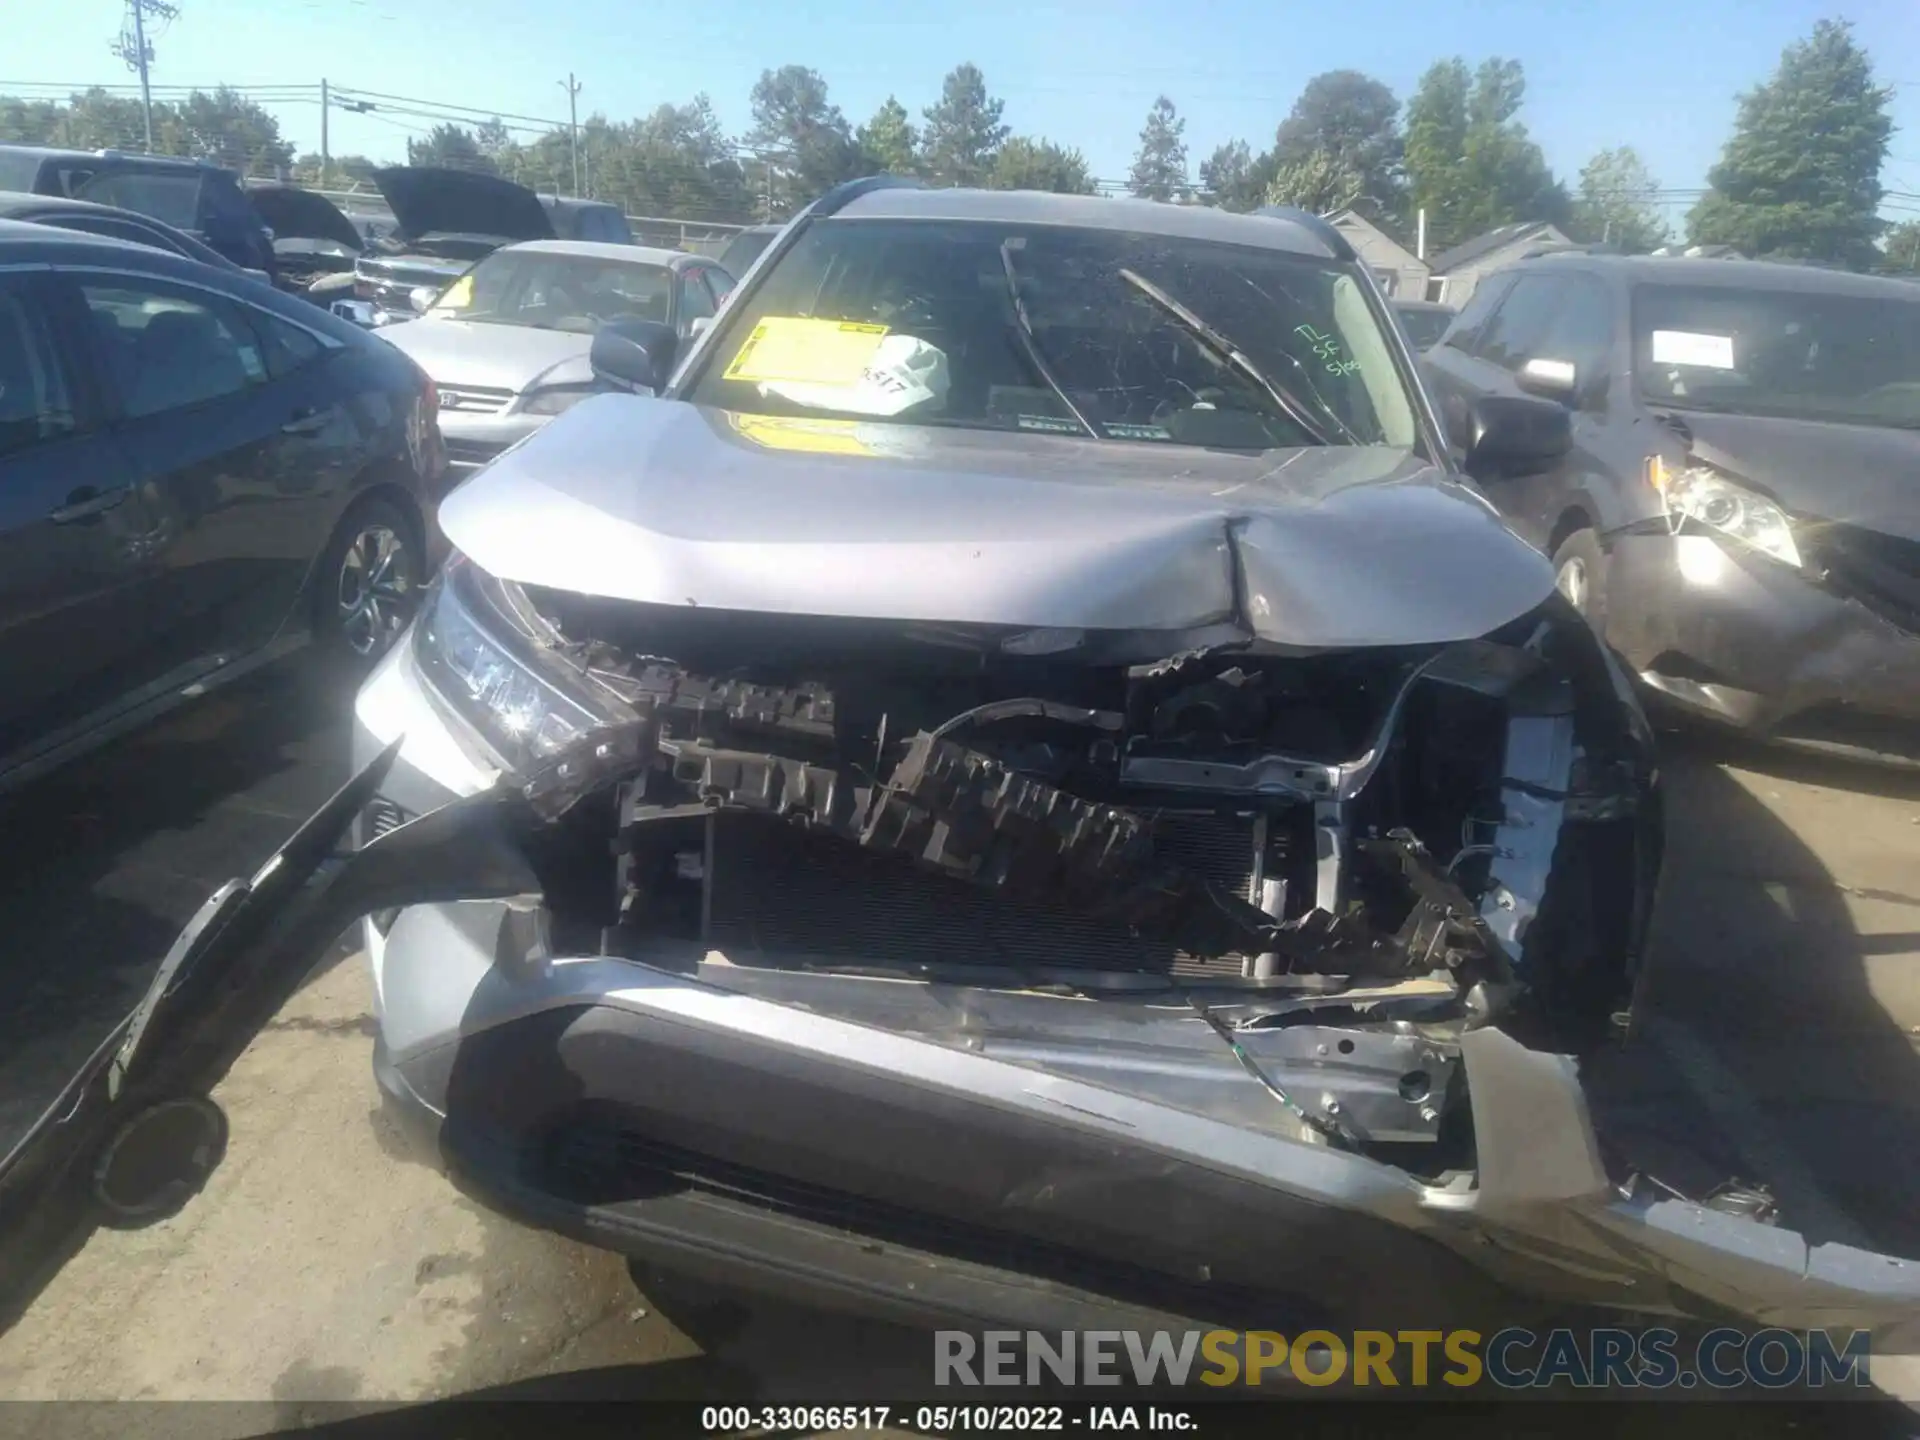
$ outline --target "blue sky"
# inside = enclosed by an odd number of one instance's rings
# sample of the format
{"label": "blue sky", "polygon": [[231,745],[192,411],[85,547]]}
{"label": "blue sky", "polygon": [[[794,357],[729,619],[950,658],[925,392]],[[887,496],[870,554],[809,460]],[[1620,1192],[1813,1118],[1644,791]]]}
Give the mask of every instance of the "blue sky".
{"label": "blue sky", "polygon": [[[578,76],[582,117],[596,110],[618,119],[707,91],[730,131],[747,127],[749,89],[763,67],[809,64],[828,77],[833,98],[856,124],[892,93],[916,113],[936,96],[943,73],[964,59],[980,65],[1014,129],[1081,147],[1099,177],[1123,176],[1149,104],[1165,92],[1185,116],[1192,164],[1232,137],[1263,147],[1308,77],[1327,68],[1356,68],[1381,78],[1403,99],[1436,57],[1506,55],[1524,62],[1529,90],[1523,118],[1555,169],[1570,181],[1596,149],[1633,144],[1665,187],[1700,187],[1730,128],[1737,93],[1767,75],[1782,49],[1825,14],[1849,17],[1895,91],[1896,134],[1884,179],[1890,189],[1920,192],[1920,4],[1913,0],[1855,0],[1843,11],[1819,0],[1578,0],[1122,0],[973,0],[939,5],[865,0],[705,0],[693,5],[637,5],[625,0],[180,0],[181,16],[156,36],[155,84],[333,84],[536,117],[566,116],[565,75]],[[107,48],[121,21],[122,0],[64,0],[33,27],[10,25],[0,59],[0,92],[17,82],[126,83],[131,77]],[[334,114],[332,150],[399,157],[408,130],[429,122]],[[319,108],[313,102],[272,106],[300,149],[317,148]]]}

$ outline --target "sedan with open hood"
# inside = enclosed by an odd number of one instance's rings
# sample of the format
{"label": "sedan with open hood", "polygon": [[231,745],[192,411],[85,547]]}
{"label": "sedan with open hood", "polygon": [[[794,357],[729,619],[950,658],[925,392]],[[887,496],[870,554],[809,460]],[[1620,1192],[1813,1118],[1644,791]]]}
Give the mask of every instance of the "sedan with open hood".
{"label": "sedan with open hood", "polygon": [[423,166],[396,166],[376,171],[373,178],[396,220],[394,234],[362,254],[354,266],[354,299],[335,301],[336,312],[361,324],[385,323],[417,314],[413,293],[424,287],[437,292],[461,277],[473,263],[503,245],[520,241],[555,238],[555,230],[549,212],[534,192],[501,177],[475,172]]}
{"label": "sedan with open hood", "polygon": [[326,287],[315,292],[314,283],[338,275],[345,284],[367,242],[361,228],[325,195],[287,182],[253,179],[246,182],[246,197],[270,230],[280,286],[325,306],[332,297]]}
{"label": "sedan with open hood", "polygon": [[[1794,1324],[1872,1324],[1914,1308],[1920,1269],[1756,1221],[1748,1195],[1675,1196],[1594,1132],[1579,1064],[1633,1023],[1661,837],[1657,761],[1627,677],[1472,482],[1551,466],[1569,444],[1563,408],[1510,396],[1472,406],[1464,472],[1450,460],[1399,326],[1348,243],[1317,217],[865,182],[830,193],[787,228],[691,346],[660,320],[616,319],[593,342],[600,377],[650,393],[591,396],[455,489],[440,518],[459,554],[356,702],[356,778],[264,871],[217,894],[171,953],[151,1001],[58,1102],[76,1156],[202,1087],[342,927],[362,916],[374,988],[377,1083],[481,1202],[675,1275],[914,1320],[1043,1329],[1472,1324],[1569,1302]],[[344,862],[326,857],[357,814],[362,845]],[[140,1201],[95,1161],[115,1204]]]}

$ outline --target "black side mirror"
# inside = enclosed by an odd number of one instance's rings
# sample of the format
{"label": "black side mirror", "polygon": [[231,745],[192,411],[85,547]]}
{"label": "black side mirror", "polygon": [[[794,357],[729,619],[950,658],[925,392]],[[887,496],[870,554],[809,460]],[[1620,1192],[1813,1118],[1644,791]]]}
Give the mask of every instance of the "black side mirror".
{"label": "black side mirror", "polygon": [[1491,479],[1542,472],[1552,467],[1570,451],[1572,443],[1570,415],[1563,405],[1546,400],[1507,396],[1486,396],[1474,401],[1467,416],[1463,467],[1474,479]]}
{"label": "black side mirror", "polygon": [[596,379],[619,388],[657,392],[663,390],[672,372],[678,341],[673,328],[658,321],[624,316],[604,323],[595,333],[590,352],[590,365]]}
{"label": "black side mirror", "polygon": [[1525,361],[1516,374],[1515,381],[1518,388],[1530,394],[1565,404],[1574,404],[1580,393],[1580,377],[1576,366],[1570,362],[1535,356]]}

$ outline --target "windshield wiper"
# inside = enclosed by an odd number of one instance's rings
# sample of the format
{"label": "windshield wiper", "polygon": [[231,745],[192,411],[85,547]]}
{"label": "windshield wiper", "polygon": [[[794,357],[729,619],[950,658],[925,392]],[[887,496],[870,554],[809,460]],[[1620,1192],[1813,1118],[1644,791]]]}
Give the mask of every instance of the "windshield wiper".
{"label": "windshield wiper", "polygon": [[[1317,444],[1326,445],[1332,443],[1318,422],[1312,418],[1307,405],[1274,382],[1227,337],[1186,306],[1143,277],[1128,269],[1118,270],[1120,277],[1178,320],[1198,338],[1264,391],[1291,421],[1300,427]],[[1320,407],[1353,445],[1363,443],[1322,400]]]}
{"label": "windshield wiper", "polygon": [[1098,439],[1108,438],[1105,431],[1088,417],[1076,404],[1055,374],[1037,340],[1020,290],[1019,279],[1012,255],[1012,239],[1007,239],[999,248],[1015,322],[1015,332],[1029,361],[1037,374],[1055,394],[1075,421],[1092,437]]}

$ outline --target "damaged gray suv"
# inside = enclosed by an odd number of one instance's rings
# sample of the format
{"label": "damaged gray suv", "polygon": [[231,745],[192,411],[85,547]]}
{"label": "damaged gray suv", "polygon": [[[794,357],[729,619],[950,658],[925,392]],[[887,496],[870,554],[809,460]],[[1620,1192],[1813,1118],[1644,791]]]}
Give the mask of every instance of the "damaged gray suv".
{"label": "damaged gray suv", "polygon": [[[1659,792],[1648,732],[1622,671],[1467,477],[1550,466],[1569,443],[1564,409],[1523,396],[1479,401],[1456,470],[1387,304],[1340,235],[1312,216],[860,182],[797,218],[684,355],[667,327],[621,320],[594,343],[607,393],[581,403],[464,483],[439,512],[457,552],[413,627],[358,695],[355,779],[261,875],[223,890],[187,931],[113,1062],[141,1104],[203,1085],[174,1037],[256,1025],[342,925],[366,916],[382,1090],[428,1131],[461,1187],[502,1212],[624,1253],[653,1272],[910,1319],[1038,1327],[1498,1319],[1522,1296],[1668,1313],[1764,1313],[1773,1324],[1875,1322],[1914,1306],[1915,1276],[1882,1260],[1642,1186],[1594,1132],[1574,1058],[1629,1027],[1659,855]],[[105,1068],[62,1099],[70,1114],[107,1113]],[[326,851],[355,822],[362,844],[343,862]]]}

